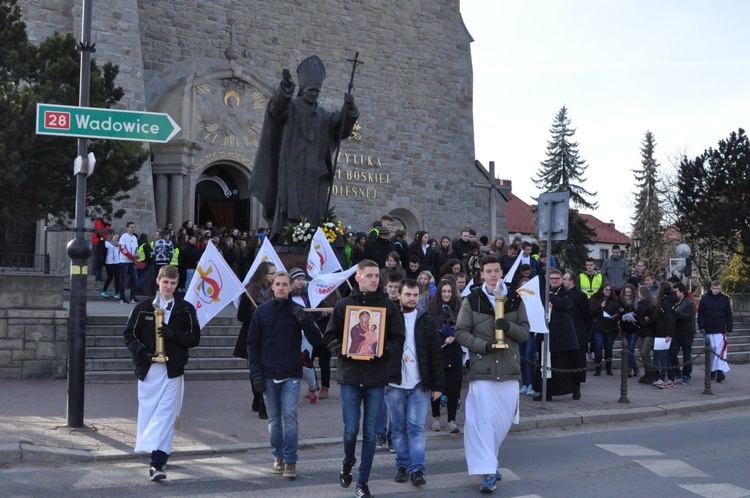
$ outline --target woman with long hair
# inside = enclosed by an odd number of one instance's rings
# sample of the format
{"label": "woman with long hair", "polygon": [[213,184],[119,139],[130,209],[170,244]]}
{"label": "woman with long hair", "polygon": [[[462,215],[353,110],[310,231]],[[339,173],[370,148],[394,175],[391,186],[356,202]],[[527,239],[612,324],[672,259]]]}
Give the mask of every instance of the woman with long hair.
{"label": "woman with long hair", "polygon": [[455,253],[451,240],[447,235],[444,235],[439,238],[438,246],[435,253],[435,259],[436,265],[440,270],[446,262],[451,259],[458,259]]}
{"label": "woman with long hair", "polygon": [[620,303],[610,284],[605,284],[593,295],[589,302],[592,319],[591,326],[593,347],[594,351],[596,367],[594,376],[601,376],[602,348],[605,353],[604,357],[607,375],[613,375],[612,370],[612,349],[618,331],[617,322],[619,318],[619,309]]}
{"label": "woman with long hair", "polygon": [[388,282],[389,276],[392,272],[400,275],[402,281],[406,278],[406,273],[401,264],[398,252],[393,251],[388,254],[386,261],[385,267],[380,270],[380,287],[384,289]]}
{"label": "woman with long hair", "polygon": [[[672,293],[671,283],[667,282],[660,282],[659,287],[656,305],[656,317],[655,336],[654,359],[655,366],[659,373],[659,378],[653,382],[654,386],[661,389],[667,388],[675,386],[673,374],[669,367],[669,344],[675,334],[675,318],[674,307],[677,302]],[[665,339],[665,344],[655,344],[659,339]]]}
{"label": "woman with long hair", "polygon": [[[242,294],[236,317],[241,323],[240,330],[233,354],[234,357],[248,358],[247,343],[247,336],[252,316],[257,306],[270,300],[272,296],[271,285],[276,268],[272,262],[261,262],[246,286],[246,292]],[[262,394],[253,388],[253,395],[252,410],[259,413],[259,419],[267,419],[268,416]]]}
{"label": "woman with long hair", "polygon": [[638,326],[637,335],[638,333],[637,345],[644,367],[644,375],[639,379],[639,383],[655,382],[656,378],[652,354],[654,346],[654,341],[656,321],[656,302],[650,289],[644,285],[638,287],[638,300],[636,301],[635,312],[636,319]]}
{"label": "woman with long hair", "polygon": [[628,283],[623,288],[620,295],[620,306],[619,310],[620,318],[620,326],[623,337],[627,342],[628,356],[628,377],[639,376],[639,370],[637,366],[634,353],[638,334],[638,324],[635,316],[636,290],[632,284]]}
{"label": "woman with long hair", "polygon": [[497,256],[498,258],[507,253],[507,245],[504,238],[499,234],[494,240],[490,246],[490,254]]}
{"label": "woman with long hair", "polygon": [[435,265],[436,265],[435,253],[429,242],[430,240],[429,233],[425,231],[418,231],[415,236],[414,240],[409,247],[409,253],[411,257],[416,255],[420,261],[420,270],[430,272],[432,275],[436,273]]}
{"label": "woman with long hair", "polygon": [[[461,299],[455,285],[447,280],[441,280],[437,286],[436,293],[428,302],[427,310],[435,321],[440,332],[441,336],[445,377],[445,383],[444,394],[447,400],[447,412],[448,430],[457,435],[460,431],[456,423],[456,415],[461,394],[463,360],[462,362],[463,352],[461,347],[454,339],[455,324],[461,304]],[[432,414],[433,418],[432,429],[437,432],[441,429],[440,420],[440,413],[441,399],[432,400]]]}
{"label": "woman with long hair", "polygon": [[355,242],[351,252],[351,259],[352,265],[356,265],[365,258],[365,247],[367,240],[367,234],[364,232],[358,232],[356,235]]}
{"label": "woman with long hair", "polygon": [[464,269],[462,262],[457,259],[453,258],[448,260],[440,267],[439,272],[439,279],[441,279],[447,275],[452,275],[454,276],[463,271]]}
{"label": "woman with long hair", "polygon": [[418,274],[417,281],[419,288],[419,302],[418,306],[426,310],[428,301],[432,298],[436,291],[434,276],[428,271],[423,271]]}

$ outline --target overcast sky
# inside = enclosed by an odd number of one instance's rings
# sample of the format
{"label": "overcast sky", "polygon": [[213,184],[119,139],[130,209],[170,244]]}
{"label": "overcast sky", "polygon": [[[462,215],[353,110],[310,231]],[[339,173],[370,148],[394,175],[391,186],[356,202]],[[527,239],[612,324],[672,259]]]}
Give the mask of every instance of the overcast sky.
{"label": "overcast sky", "polygon": [[747,127],[750,108],[750,31],[747,26],[750,15],[750,1],[634,0],[619,2],[600,0],[559,0],[513,1],[461,0],[461,10],[466,26],[473,38],[472,53],[474,76],[474,112],[476,157],[487,167],[494,159],[497,177],[513,180],[513,192],[527,203],[540,193],[532,182],[544,157],[553,119],[563,105],[567,106],[581,158],[587,162],[585,189],[598,194],[599,209],[592,213],[604,221],[614,220],[618,229],[627,233],[631,224],[634,183],[632,170],[640,167],[640,147],[646,131],[651,130],[657,140],[656,157],[664,173],[673,171],[673,158],[685,152],[691,159],[741,127]]}

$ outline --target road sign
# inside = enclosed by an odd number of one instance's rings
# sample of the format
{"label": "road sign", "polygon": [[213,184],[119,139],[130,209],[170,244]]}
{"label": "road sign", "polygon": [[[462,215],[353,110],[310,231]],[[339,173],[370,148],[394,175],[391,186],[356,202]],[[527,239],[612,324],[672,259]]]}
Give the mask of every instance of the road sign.
{"label": "road sign", "polygon": [[105,139],[166,143],[179,132],[180,128],[170,116],[164,113],[155,113],[98,108],[56,105],[39,103],[37,107],[37,123],[36,134]]}
{"label": "road sign", "polygon": [[570,191],[564,191],[562,192],[553,192],[541,194],[538,199],[538,215],[537,219],[539,240],[566,240],[568,235],[568,220]]}

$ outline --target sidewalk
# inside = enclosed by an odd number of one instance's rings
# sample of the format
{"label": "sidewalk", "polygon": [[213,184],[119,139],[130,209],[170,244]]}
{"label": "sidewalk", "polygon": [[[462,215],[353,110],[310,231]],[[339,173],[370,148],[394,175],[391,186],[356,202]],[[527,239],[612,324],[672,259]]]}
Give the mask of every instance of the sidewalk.
{"label": "sidewalk", "polygon": [[[85,384],[84,429],[68,429],[65,424],[67,385],[65,381],[0,381],[0,463],[145,458],[132,452],[135,440],[137,407],[136,378],[131,382]],[[571,396],[557,397],[542,410],[540,402],[534,402],[529,396],[521,396],[521,422],[513,431],[611,422],[722,409],[750,404],[750,366],[740,365],[732,368],[725,382],[712,385],[713,396],[703,395],[703,380],[695,376],[692,385],[660,390],[650,385],[637,384],[637,379],[629,379],[629,404],[620,404],[619,370],[614,376],[593,377],[591,371],[582,389],[582,400],[572,401]],[[269,448],[267,425],[250,408],[252,395],[248,381],[192,381],[187,377],[181,429],[177,433],[174,448],[175,455],[223,453]],[[341,444],[343,430],[338,386],[332,384],[329,398],[312,405],[300,395],[299,412],[300,446],[320,444]],[[429,432],[429,437],[458,437],[444,432]],[[463,412],[458,413],[458,424],[463,427]],[[466,396],[466,384],[461,393]]]}

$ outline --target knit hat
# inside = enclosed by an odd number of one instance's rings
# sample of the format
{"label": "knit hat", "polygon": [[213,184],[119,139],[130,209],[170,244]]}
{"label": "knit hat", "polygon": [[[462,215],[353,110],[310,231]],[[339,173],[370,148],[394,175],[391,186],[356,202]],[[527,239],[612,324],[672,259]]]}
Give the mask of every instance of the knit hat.
{"label": "knit hat", "polygon": [[296,279],[301,277],[305,278],[305,273],[303,270],[299,269],[294,269],[290,274],[292,281]]}

